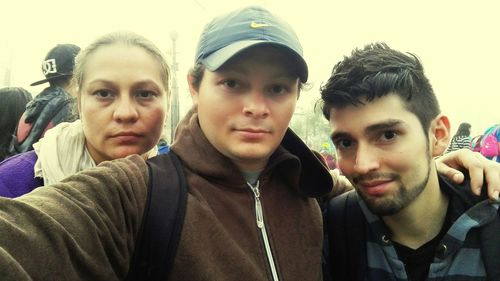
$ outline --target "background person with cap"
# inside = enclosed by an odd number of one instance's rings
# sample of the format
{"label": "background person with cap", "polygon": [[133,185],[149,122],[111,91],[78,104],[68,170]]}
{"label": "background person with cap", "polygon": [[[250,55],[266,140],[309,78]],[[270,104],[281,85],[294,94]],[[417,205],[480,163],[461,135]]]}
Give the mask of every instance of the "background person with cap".
{"label": "background person with cap", "polygon": [[68,91],[73,71],[75,58],[80,50],[78,46],[71,44],[59,44],[50,50],[42,63],[42,69],[45,79],[32,83],[31,86],[42,84],[48,82],[49,86],[40,93],[27,105],[26,110],[20,119],[14,136],[9,147],[9,153],[12,155],[28,151],[33,149],[33,144],[39,140],[44,134],[46,130],[53,127],[62,122],[71,122],[78,118],[75,108],[75,100]]}

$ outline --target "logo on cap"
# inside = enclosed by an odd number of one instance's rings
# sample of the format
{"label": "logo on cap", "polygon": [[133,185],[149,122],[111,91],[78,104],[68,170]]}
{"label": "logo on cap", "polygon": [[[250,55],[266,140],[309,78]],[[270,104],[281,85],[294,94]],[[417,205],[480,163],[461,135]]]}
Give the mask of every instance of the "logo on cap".
{"label": "logo on cap", "polygon": [[258,23],[254,21],[252,21],[250,25],[250,27],[256,29],[265,27],[269,27],[273,25],[265,23]]}
{"label": "logo on cap", "polygon": [[42,71],[45,76],[50,73],[57,73],[57,68],[55,59],[47,59],[49,60],[45,60],[42,65]]}

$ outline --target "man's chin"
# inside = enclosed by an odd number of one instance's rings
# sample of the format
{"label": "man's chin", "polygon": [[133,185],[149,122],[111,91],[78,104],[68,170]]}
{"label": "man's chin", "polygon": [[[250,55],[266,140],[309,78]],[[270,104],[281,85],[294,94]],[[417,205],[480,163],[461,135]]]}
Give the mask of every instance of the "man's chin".
{"label": "man's chin", "polygon": [[394,204],[394,200],[390,198],[375,198],[364,195],[364,196],[363,200],[370,211],[374,214],[380,216],[388,216],[396,214],[402,209],[401,206],[396,206],[398,205]]}

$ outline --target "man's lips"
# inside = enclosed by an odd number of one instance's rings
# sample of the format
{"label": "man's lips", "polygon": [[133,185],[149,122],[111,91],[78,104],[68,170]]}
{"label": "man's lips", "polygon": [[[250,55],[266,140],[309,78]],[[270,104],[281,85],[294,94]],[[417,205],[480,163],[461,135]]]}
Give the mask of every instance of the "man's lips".
{"label": "man's lips", "polygon": [[247,128],[238,128],[234,130],[239,131],[255,133],[269,133],[269,130],[267,130],[263,128],[253,128],[249,127]]}
{"label": "man's lips", "polygon": [[357,185],[363,189],[365,193],[366,193],[373,196],[380,196],[382,195],[389,189],[390,185],[393,181],[391,180],[373,180],[369,181],[362,181],[357,183]]}
{"label": "man's lips", "polygon": [[376,187],[376,186],[384,184],[391,181],[392,180],[372,180],[370,181],[364,181],[358,182],[359,185],[364,187],[367,188]]}
{"label": "man's lips", "polygon": [[258,140],[264,137],[265,135],[270,133],[270,131],[265,129],[259,128],[240,128],[233,130],[242,136],[246,139],[254,140]]}

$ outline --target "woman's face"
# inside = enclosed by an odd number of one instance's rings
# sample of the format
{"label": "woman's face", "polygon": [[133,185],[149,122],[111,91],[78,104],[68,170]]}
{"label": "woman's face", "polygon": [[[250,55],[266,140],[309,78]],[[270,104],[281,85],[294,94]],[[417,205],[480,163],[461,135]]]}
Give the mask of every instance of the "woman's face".
{"label": "woman's face", "polygon": [[85,67],[79,97],[79,111],[86,139],[86,147],[96,163],[124,157],[133,154],[144,154],[156,145],[161,135],[167,112],[167,95],[161,79],[161,69],[159,64],[151,54],[139,47],[117,43],[100,47],[88,57]]}

